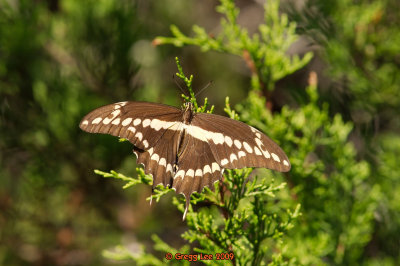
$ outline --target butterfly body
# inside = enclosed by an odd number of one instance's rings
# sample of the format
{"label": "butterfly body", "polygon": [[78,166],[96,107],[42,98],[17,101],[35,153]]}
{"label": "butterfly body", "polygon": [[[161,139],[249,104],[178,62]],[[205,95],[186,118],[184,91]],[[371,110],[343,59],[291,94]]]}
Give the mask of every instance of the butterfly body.
{"label": "butterfly body", "polygon": [[205,185],[213,189],[213,183],[221,179],[224,169],[231,169],[249,167],[263,167],[283,172],[290,171],[290,164],[286,155],[278,145],[258,130],[244,123],[222,116],[203,113],[194,113],[192,103],[186,103],[183,109],[157,103],[139,102],[119,102],[95,109],[83,118],[80,124],[81,129],[88,132],[109,134],[129,140],[134,146],[134,152],[138,158],[137,162],[143,164],[145,173],[153,175],[153,188],[159,184],[172,187],[176,192],[184,195],[188,204],[191,193],[201,192]]}

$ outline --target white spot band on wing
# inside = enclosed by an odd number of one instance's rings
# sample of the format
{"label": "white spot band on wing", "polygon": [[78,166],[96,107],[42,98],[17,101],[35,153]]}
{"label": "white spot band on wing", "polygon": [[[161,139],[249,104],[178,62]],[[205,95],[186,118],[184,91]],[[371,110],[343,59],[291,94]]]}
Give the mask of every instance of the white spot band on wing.
{"label": "white spot band on wing", "polygon": [[113,119],[121,113],[121,110],[118,109],[116,110],[111,113],[111,117],[110,118],[106,117],[103,121],[103,124],[107,124],[106,125],[110,123]]}
{"label": "white spot band on wing", "polygon": [[221,160],[221,165],[225,165],[229,163],[229,161],[225,158]]}
{"label": "white spot band on wing", "polygon": [[276,153],[271,153],[271,155],[273,159],[274,160],[278,162],[280,162],[280,160],[278,156],[279,155],[274,154]]}
{"label": "white spot band on wing", "polygon": [[126,126],[130,124],[132,120],[132,118],[127,118],[122,121],[122,126]]}
{"label": "white spot band on wing", "polygon": [[239,150],[240,148],[241,150],[242,144],[239,140],[234,140],[235,147],[236,146]]}
{"label": "white spot band on wing", "polygon": [[195,176],[202,176],[203,174],[202,175],[202,170],[201,169],[197,169],[195,173]]}
{"label": "white spot band on wing", "polygon": [[247,142],[243,142],[243,145],[246,150],[248,153],[252,153],[253,151],[249,144]]}
{"label": "white spot band on wing", "polygon": [[235,155],[237,154],[232,153],[230,156],[230,160],[232,164],[235,160],[238,160],[237,156]]}
{"label": "white spot band on wing", "polygon": [[186,173],[187,176],[194,177],[194,173],[195,173],[193,169],[189,169]]}
{"label": "white spot band on wing", "polygon": [[116,103],[114,108],[115,110],[121,108],[121,107],[126,105],[127,104],[126,100],[125,102],[122,102]]}
{"label": "white spot band on wing", "polygon": [[212,173],[211,170],[210,166],[209,165],[205,165],[203,171],[203,172],[205,175],[208,171],[208,173]]}
{"label": "white spot band on wing", "polygon": [[255,154],[258,155],[262,155],[261,151],[256,147],[254,147]]}
{"label": "white spot band on wing", "polygon": [[151,156],[151,160],[153,160],[157,162],[159,161],[159,155],[155,153]]}
{"label": "white spot band on wing", "polygon": [[[157,131],[158,131],[161,129],[165,129],[176,130],[174,131],[180,130],[180,126],[181,122],[172,121],[165,121],[157,119],[144,119],[142,123],[143,127],[147,127],[149,126]],[[134,125],[136,125],[135,123],[139,124],[140,123],[140,119],[136,119],[134,122]],[[135,121],[138,120],[138,122]]]}
{"label": "white spot band on wing", "polygon": [[102,118],[100,117],[95,118],[92,122],[92,124],[99,124],[102,120]]}
{"label": "white spot band on wing", "polygon": [[228,146],[231,147],[233,143],[232,139],[228,136],[225,136],[224,139]]}
{"label": "white spot band on wing", "polygon": [[173,171],[173,168],[171,164],[168,164],[166,168],[166,172],[170,172],[172,175]]}
{"label": "white spot band on wing", "polygon": [[143,127],[146,127],[150,125],[151,121],[150,119],[145,119],[145,121],[144,119],[142,123]]}
{"label": "white spot band on wing", "polygon": [[120,121],[120,118],[117,118],[111,122],[113,123],[111,124],[115,125],[119,125]]}
{"label": "white spot band on wing", "polygon": [[262,150],[263,154],[266,158],[270,158],[271,157],[268,151],[266,150]]}
{"label": "white spot band on wing", "polygon": [[179,178],[177,177],[182,177],[183,179],[185,172],[184,170],[179,170],[175,176],[174,179]]}
{"label": "white spot band on wing", "polygon": [[139,139],[139,141],[142,141],[143,137],[143,134],[141,132],[137,132],[135,136],[135,137]]}
{"label": "white spot band on wing", "polygon": [[229,136],[225,136],[221,133],[209,131],[201,128],[197,126],[189,125],[184,125],[184,128],[187,129],[187,133],[191,135],[193,137],[202,141],[206,142],[210,140],[211,140],[216,144],[221,144],[225,143],[229,146],[232,146],[232,140]]}
{"label": "white spot band on wing", "polygon": [[261,147],[263,144],[261,140],[262,139],[256,138],[255,137],[255,141],[260,148],[261,150]]}
{"label": "white spot band on wing", "polygon": [[149,144],[147,140],[143,140],[143,144],[145,148],[148,148]]}
{"label": "white spot band on wing", "polygon": [[214,173],[216,171],[220,171],[220,167],[217,163],[213,162],[212,165],[212,172]]}
{"label": "white spot band on wing", "polygon": [[165,158],[161,158],[159,161],[159,165],[166,167],[166,159]]}

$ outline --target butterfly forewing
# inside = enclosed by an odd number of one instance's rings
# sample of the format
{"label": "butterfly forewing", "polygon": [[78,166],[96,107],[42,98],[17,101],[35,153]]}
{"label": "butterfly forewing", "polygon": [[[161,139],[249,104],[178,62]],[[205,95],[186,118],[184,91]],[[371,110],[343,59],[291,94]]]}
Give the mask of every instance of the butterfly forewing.
{"label": "butterfly forewing", "polygon": [[153,147],[162,136],[167,129],[173,129],[179,127],[182,117],[182,111],[177,108],[165,105],[145,102],[122,102],[108,105],[95,109],[83,118],[80,124],[80,128],[85,131],[92,133],[100,133],[109,134],[127,139],[138,148],[144,150]]}
{"label": "butterfly forewing", "polygon": [[242,122],[218,115],[206,114],[196,114],[192,122],[192,128],[187,132],[202,141],[208,143],[211,147],[215,158],[220,166],[224,168],[231,169],[249,167],[264,167],[282,172],[286,172],[290,170],[290,164],[286,155],[278,145],[265,135],[258,130]]}

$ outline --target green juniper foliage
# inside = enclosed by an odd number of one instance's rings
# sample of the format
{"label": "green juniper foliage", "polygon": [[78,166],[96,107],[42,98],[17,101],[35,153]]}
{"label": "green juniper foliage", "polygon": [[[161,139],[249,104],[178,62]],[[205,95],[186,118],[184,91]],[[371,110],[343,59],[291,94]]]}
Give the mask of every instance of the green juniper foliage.
{"label": "green juniper foliage", "polygon": [[200,47],[203,52],[210,50],[227,53],[244,57],[248,59],[248,63],[253,73],[253,77],[259,85],[268,90],[272,90],[275,82],[292,73],[301,68],[310,61],[312,54],[307,52],[301,60],[297,55],[288,58],[286,53],[288,49],[298,38],[295,32],[295,23],[289,22],[285,14],[280,15],[278,11],[279,5],[279,1],[273,0],[265,4],[265,12],[264,17],[265,23],[259,26],[259,32],[250,37],[247,30],[237,24],[237,20],[239,11],[232,0],[220,0],[221,4],[217,7],[217,11],[224,15],[221,22],[222,31],[218,36],[212,37],[202,28],[197,25],[193,26],[195,37],[186,37],[176,26],[172,25],[171,30],[174,37],[159,37],[155,39],[154,43],[159,44],[172,44],[179,47],[186,45],[195,45]]}
{"label": "green juniper foliage", "polygon": [[400,93],[399,53],[400,32],[399,28],[400,18],[396,9],[399,7],[399,2],[394,0],[360,1],[345,0],[341,1],[307,0],[302,10],[297,11],[292,8],[289,13],[292,18],[298,21],[299,29],[323,47],[320,54],[328,64],[324,74],[331,76],[336,81],[331,87],[328,94],[324,96],[333,99],[332,103],[340,106],[342,113],[349,113],[357,119],[353,119],[356,124],[366,127],[376,119],[378,114],[385,120],[390,120],[394,118],[393,113],[399,114]]}
{"label": "green juniper foliage", "polygon": [[320,54],[325,63],[323,74],[333,79],[331,83],[321,92],[321,98],[329,102],[331,111],[340,112],[345,120],[351,120],[354,124],[353,139],[357,140],[359,152],[358,156],[368,159],[370,175],[363,182],[368,182],[371,187],[378,187],[383,192],[376,201],[377,208],[373,214],[375,218],[374,232],[372,236],[364,234],[371,239],[364,252],[363,261],[373,258],[370,263],[396,265],[400,264],[400,255],[399,251],[400,241],[400,225],[399,221],[400,205],[396,199],[400,186],[398,166],[392,162],[398,158],[398,146],[400,91],[400,66],[399,62],[400,46],[400,34],[398,9],[400,2],[395,0],[357,1],[347,0],[341,1],[307,0],[301,10],[294,10],[291,6],[290,17],[298,22],[300,30],[321,47]]}
{"label": "green juniper foliage", "polygon": [[[366,244],[371,240],[373,225],[373,216],[380,194],[378,186],[370,186],[366,180],[370,174],[369,166],[365,161],[357,162],[354,146],[346,140],[352,128],[352,124],[343,122],[339,114],[332,119],[328,116],[328,107],[325,103],[321,109],[317,103],[318,97],[315,85],[310,85],[307,89],[310,102],[299,109],[294,110],[284,106],[280,114],[272,116],[269,112],[264,112],[258,115],[260,129],[272,129],[273,135],[285,136],[285,141],[281,144],[283,149],[291,155],[292,170],[286,177],[290,190],[290,196],[302,205],[302,221],[285,239],[286,247],[283,253],[287,258],[294,258],[302,264],[320,264],[328,260],[331,264],[356,263],[360,257]],[[264,100],[251,93],[247,102],[238,106],[242,119],[251,121],[259,113],[260,107],[265,105]]]}
{"label": "green juniper foliage", "polygon": [[[187,221],[188,229],[181,237],[196,245],[190,253],[211,254],[217,252],[234,252],[235,258],[234,263],[239,265],[326,264],[355,264],[360,261],[367,244],[372,238],[375,211],[381,195],[379,186],[370,184],[367,180],[371,173],[368,162],[356,160],[356,148],[347,140],[352,128],[351,122],[344,122],[339,114],[330,117],[327,103],[320,106],[315,73],[311,73],[307,89],[308,103],[295,109],[284,106],[280,112],[272,114],[269,110],[265,91],[274,90],[276,81],[301,68],[310,60],[311,54],[306,54],[301,60],[298,56],[289,57],[285,52],[296,39],[295,24],[289,23],[287,17],[278,13],[279,1],[269,1],[265,6],[265,23],[259,26],[259,33],[249,37],[246,30],[237,24],[238,9],[231,0],[221,0],[217,10],[225,16],[221,21],[222,31],[217,37],[211,37],[199,26],[193,26],[194,37],[185,36],[175,25],[171,27],[174,37],[158,37],[154,42],[158,44],[171,44],[176,46],[197,45],[204,52],[211,50],[242,56],[252,72],[251,89],[246,100],[236,107],[237,113],[230,107],[228,97],[225,110],[231,118],[239,119],[260,129],[276,140],[289,155],[293,170],[284,176],[268,170],[259,170],[255,173],[252,169],[228,170],[214,192],[207,189],[205,193],[192,195],[191,205],[204,200],[212,204],[210,208],[201,208],[197,211],[189,210]],[[112,253],[106,252],[109,258],[118,258],[122,253],[141,264],[149,257],[148,253],[132,254],[120,249]],[[188,245],[177,251],[154,236],[157,249],[164,252],[171,250],[188,253]],[[182,201],[175,198],[174,203],[182,212],[184,207]],[[203,263],[224,263],[216,260]],[[300,217],[300,204],[303,213]],[[165,192],[161,189],[156,194]]]}

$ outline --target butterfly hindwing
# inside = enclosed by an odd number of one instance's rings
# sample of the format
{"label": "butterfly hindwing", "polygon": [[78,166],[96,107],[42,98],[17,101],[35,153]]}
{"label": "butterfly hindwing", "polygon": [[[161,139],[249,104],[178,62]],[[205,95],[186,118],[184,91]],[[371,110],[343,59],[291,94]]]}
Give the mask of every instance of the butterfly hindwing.
{"label": "butterfly hindwing", "polygon": [[190,196],[194,192],[201,192],[207,185],[212,191],[214,187],[213,185],[216,181],[220,180],[222,176],[223,170],[218,164],[208,143],[203,142],[191,136],[187,131],[190,127],[189,125],[184,133],[185,137],[182,144],[183,150],[179,155],[176,175],[174,177],[172,186],[176,191],[176,192],[184,195],[186,199],[186,206],[184,216],[185,217],[187,212]]}
{"label": "butterfly hindwing", "polygon": [[188,198],[192,192],[201,192],[204,187],[207,186],[213,189],[213,183],[219,180],[222,175],[222,169],[218,164],[209,145],[191,136],[185,132],[187,137],[184,149],[178,158],[178,170],[174,179],[173,187],[175,188],[177,193],[183,193]]}
{"label": "butterfly hindwing", "polygon": [[137,162],[144,165],[145,173],[153,175],[153,188],[161,183],[165,186],[172,186],[172,180],[175,174],[175,170],[174,165],[176,161],[177,154],[178,148],[178,142],[181,131],[180,132],[181,122],[176,122],[179,123],[176,127],[179,130],[174,130],[168,129],[164,131],[162,135],[159,139],[157,143],[150,149],[146,151],[143,151],[136,149],[134,151],[138,158]]}

